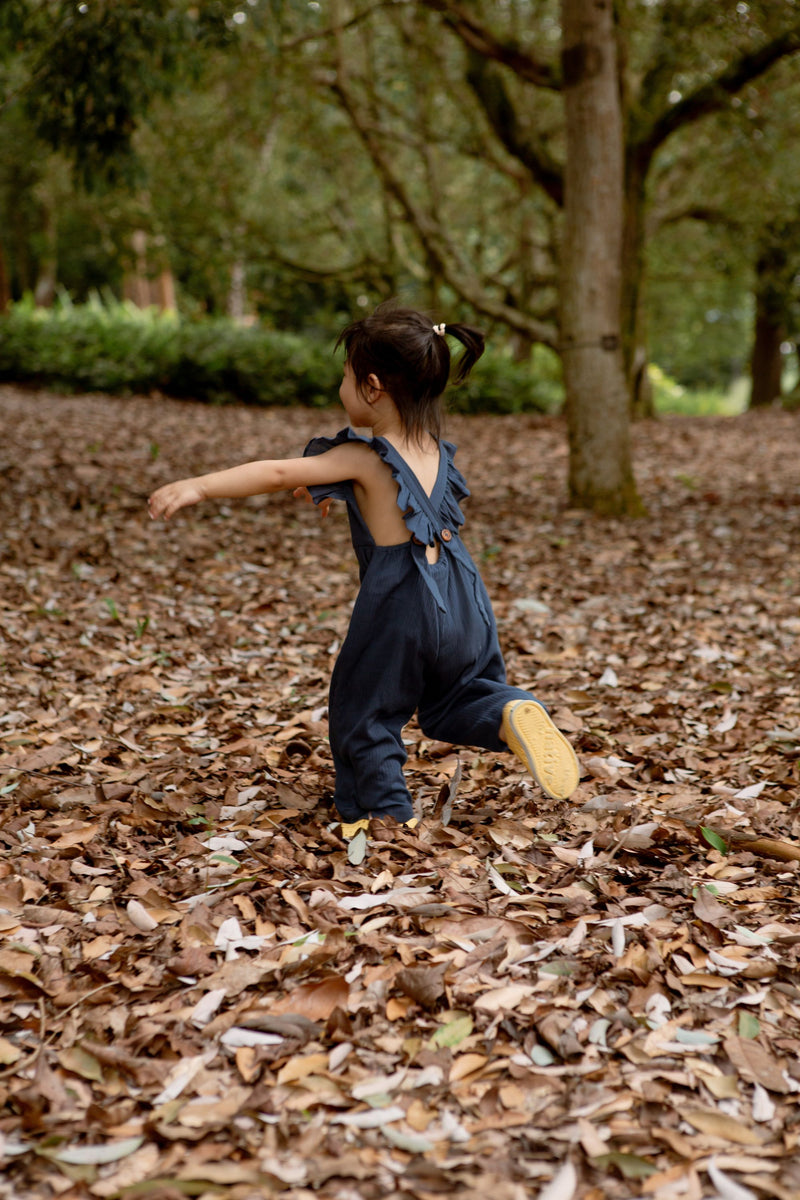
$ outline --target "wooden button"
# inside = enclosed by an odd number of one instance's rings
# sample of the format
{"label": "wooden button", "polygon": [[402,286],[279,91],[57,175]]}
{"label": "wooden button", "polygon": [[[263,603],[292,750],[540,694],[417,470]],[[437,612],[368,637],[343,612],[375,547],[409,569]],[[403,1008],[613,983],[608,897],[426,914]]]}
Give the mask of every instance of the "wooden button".
{"label": "wooden button", "polygon": [[452,539],[452,534],[450,530],[446,528],[441,530],[440,537],[444,542],[448,542]]}

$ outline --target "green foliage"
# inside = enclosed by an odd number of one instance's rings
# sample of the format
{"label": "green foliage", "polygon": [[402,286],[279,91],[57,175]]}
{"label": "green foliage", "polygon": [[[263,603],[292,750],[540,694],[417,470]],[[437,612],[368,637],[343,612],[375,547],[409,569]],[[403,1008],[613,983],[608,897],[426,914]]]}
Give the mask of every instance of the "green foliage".
{"label": "green foliage", "polygon": [[700,826],[700,832],[708,844],[721,853],[728,854],[728,846],[724,840],[716,831],[704,826]]}
{"label": "green foliage", "polygon": [[110,616],[113,621],[118,622],[121,620],[120,615],[115,600],[110,597],[106,597],[103,602],[108,611]]}
{"label": "green foliage", "polygon": [[[36,308],[30,299],[17,303],[0,320],[0,380],[42,383],[72,390],[123,392],[158,390],[170,395],[220,403],[233,402],[269,406],[298,404],[321,407],[336,402],[342,365],[333,352],[333,338],[317,338],[239,325],[223,317],[181,321],[176,315],[138,309],[130,303],[95,299],[84,305],[74,305],[63,295],[53,309]],[[457,412],[497,412],[550,411],[560,400],[556,359],[538,347],[531,364],[517,364],[502,352],[486,353],[467,384],[448,393],[448,407]],[[155,458],[159,449],[153,444],[149,452]]]}
{"label": "green foliage", "polygon": [[180,324],[177,341],[180,347],[179,356],[163,386],[164,390],[174,395],[222,401],[235,400],[249,404],[270,405],[302,404],[324,406],[337,394],[340,369],[329,351],[297,335],[242,327],[222,318]]}
{"label": "green foliage", "polygon": [[726,416],[737,415],[744,411],[747,405],[748,384],[745,378],[739,378],[730,388],[708,388],[694,389],[685,387],[669,376],[657,364],[649,364],[648,374],[653,391],[655,412],[660,415],[707,416]]}
{"label": "green foliage", "polygon": [[746,266],[726,226],[684,222],[664,227],[653,239],[650,248],[649,322],[651,358],[683,388],[693,391],[708,389],[725,391],[735,379],[747,370],[753,309],[747,289]]}
{"label": "green foliage", "polygon": [[85,305],[74,306],[63,296],[53,309],[36,308],[29,298],[11,307],[0,325],[0,379],[57,384],[75,390],[141,390],[159,386],[160,381],[169,375],[169,366],[175,355],[175,340],[178,324],[175,318],[155,316],[126,303],[107,306],[96,299]]}
{"label": "green foliage", "polygon": [[198,52],[208,44],[223,45],[231,38],[227,20],[231,6],[218,0],[194,8],[184,0],[141,0],[124,4],[77,3],[73,0],[41,0],[33,4],[14,0],[14,21],[9,23],[31,77],[25,100],[38,134],[50,147],[63,150],[75,163],[87,181],[112,174],[130,155],[135,126],[155,95],[171,93],[185,73],[195,69]]}
{"label": "green foliage", "polygon": [[797,215],[800,198],[796,128],[800,94],[794,57],[774,66],[768,76],[750,83],[716,115],[677,133],[662,150],[649,185],[652,223],[648,249],[648,331],[652,357],[687,390],[725,391],[735,376],[749,370],[755,308],[784,328],[787,339],[794,339],[800,326],[800,288]]}
{"label": "green foliage", "polygon": [[559,362],[555,355],[542,346],[534,346],[530,363],[515,363],[509,354],[488,349],[465,384],[452,388],[447,395],[447,406],[450,411],[462,413],[492,412],[497,413],[546,412],[556,411],[564,401]]}

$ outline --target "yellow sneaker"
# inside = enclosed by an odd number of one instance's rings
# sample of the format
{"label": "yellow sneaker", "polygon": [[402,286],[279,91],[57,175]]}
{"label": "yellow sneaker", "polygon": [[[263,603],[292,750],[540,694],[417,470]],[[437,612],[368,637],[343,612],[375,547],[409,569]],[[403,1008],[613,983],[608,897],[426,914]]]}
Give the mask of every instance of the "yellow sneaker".
{"label": "yellow sneaker", "polygon": [[[360,819],[352,823],[341,822],[341,834],[345,839],[350,840],[360,831],[369,832],[369,819]],[[419,822],[418,818],[414,817],[406,821],[399,823],[400,827],[412,830],[418,826]]]}
{"label": "yellow sneaker", "polygon": [[346,839],[352,839],[359,831],[363,831],[367,832],[369,828],[369,819],[360,819],[352,823],[341,822],[341,834]]}
{"label": "yellow sneaker", "polygon": [[556,727],[542,705],[532,700],[511,701],[504,706],[501,725],[501,737],[522,762],[545,793],[555,800],[567,799],[577,787],[580,779],[580,769],[576,755],[569,741]]}

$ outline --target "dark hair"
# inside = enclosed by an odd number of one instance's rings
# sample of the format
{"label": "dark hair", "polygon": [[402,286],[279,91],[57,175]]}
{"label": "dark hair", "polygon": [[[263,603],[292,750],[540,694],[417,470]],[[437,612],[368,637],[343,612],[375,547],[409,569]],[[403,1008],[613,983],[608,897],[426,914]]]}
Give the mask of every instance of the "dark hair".
{"label": "dark hair", "polygon": [[456,366],[453,382],[462,383],[484,350],[484,336],[480,331],[464,324],[436,325],[427,314],[388,301],[377,307],[372,314],[347,326],[339,336],[335,347],[343,346],[358,389],[365,392],[370,374],[375,374],[396,405],[405,434],[421,443],[426,432],[439,438],[442,422],[441,397],[450,379],[451,359],[447,336],[454,336],[465,348]]}

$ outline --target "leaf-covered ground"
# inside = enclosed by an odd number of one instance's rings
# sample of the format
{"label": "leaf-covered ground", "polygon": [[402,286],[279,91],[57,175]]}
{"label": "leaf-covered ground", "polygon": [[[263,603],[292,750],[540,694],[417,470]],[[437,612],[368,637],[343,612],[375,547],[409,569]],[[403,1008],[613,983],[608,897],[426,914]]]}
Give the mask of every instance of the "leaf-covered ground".
{"label": "leaf-covered ground", "polygon": [[200,1196],[432,1200],[443,1195],[506,1200],[624,1197],[797,1197],[800,1193],[799,766],[800,507],[797,416],[774,411],[725,420],[668,420],[635,429],[636,468],[650,516],[631,523],[604,522],[565,508],[566,432],[557,419],[454,418],[448,427],[473,490],[465,533],[493,595],[511,680],[536,691],[574,741],[585,775],[570,803],[546,802],[514,758],[432,743],[410,726],[408,775],[423,818],[416,832],[374,824],[365,843],[344,844],[331,807],[325,688],[357,584],[344,520],[283,497],[187,510],[166,527],[146,519],[145,496],[166,479],[254,457],[297,453],[310,435],[342,426],[340,414],[205,407],[155,398],[60,397],[0,388],[2,749],[0,753],[0,1196],[16,1197]]}

